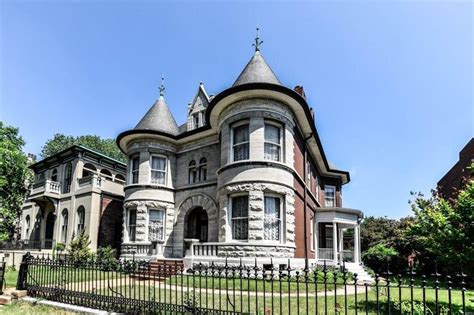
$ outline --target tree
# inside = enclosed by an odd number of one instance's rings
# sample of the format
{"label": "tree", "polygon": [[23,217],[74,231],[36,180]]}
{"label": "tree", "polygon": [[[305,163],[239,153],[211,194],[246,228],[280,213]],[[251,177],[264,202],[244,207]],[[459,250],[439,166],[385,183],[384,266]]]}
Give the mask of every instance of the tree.
{"label": "tree", "polygon": [[28,168],[28,161],[27,157],[23,152],[24,141],[20,135],[18,128],[6,125],[0,120],[0,221],[0,240],[9,240],[13,238],[19,217],[21,213],[21,209],[29,190],[28,186],[32,178],[32,173]]}
{"label": "tree", "polygon": [[81,145],[98,152],[120,161],[125,162],[127,157],[118,149],[114,139],[103,139],[99,136],[89,135],[75,137],[73,136],[67,136],[59,133],[54,135],[52,139],[47,140],[45,144],[42,148],[41,155],[44,158],[51,156],[74,145]]}
{"label": "tree", "polygon": [[69,244],[68,253],[71,259],[76,263],[85,263],[89,259],[93,258],[93,254],[90,248],[91,241],[90,241],[88,233],[87,235],[83,229],[78,235],[73,237]]}
{"label": "tree", "polygon": [[415,238],[417,242],[416,250],[417,254],[428,260],[432,261],[436,259],[439,265],[440,269],[451,272],[456,271],[461,267],[470,274],[474,274],[474,181],[470,180],[464,189],[460,191],[457,197],[452,203],[442,199],[434,190],[430,198],[426,198],[420,193],[412,194],[416,197],[411,203],[415,216],[414,222],[408,227],[407,234]]}

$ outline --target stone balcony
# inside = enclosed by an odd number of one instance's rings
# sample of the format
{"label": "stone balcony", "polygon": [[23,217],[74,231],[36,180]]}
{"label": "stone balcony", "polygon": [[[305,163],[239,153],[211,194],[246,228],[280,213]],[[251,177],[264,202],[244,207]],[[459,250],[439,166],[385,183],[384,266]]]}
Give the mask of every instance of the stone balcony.
{"label": "stone balcony", "polygon": [[40,182],[34,183],[32,189],[31,188],[30,198],[31,200],[42,199],[45,197],[55,198],[59,198],[61,187],[60,183],[49,179]]}

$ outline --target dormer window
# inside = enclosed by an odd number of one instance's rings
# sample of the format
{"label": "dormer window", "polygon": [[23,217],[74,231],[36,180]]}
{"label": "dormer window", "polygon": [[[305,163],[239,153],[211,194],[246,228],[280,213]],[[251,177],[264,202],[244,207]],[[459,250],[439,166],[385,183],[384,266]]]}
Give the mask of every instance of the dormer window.
{"label": "dormer window", "polygon": [[233,161],[245,160],[249,159],[249,124],[242,124],[232,128],[232,141]]}
{"label": "dormer window", "polygon": [[195,113],[197,114],[193,114],[193,129],[195,129],[199,127],[200,126],[199,123],[199,113]]}
{"label": "dormer window", "polygon": [[281,128],[273,124],[266,123],[264,130],[264,138],[265,142],[264,147],[264,157],[266,160],[279,161],[281,160]]}

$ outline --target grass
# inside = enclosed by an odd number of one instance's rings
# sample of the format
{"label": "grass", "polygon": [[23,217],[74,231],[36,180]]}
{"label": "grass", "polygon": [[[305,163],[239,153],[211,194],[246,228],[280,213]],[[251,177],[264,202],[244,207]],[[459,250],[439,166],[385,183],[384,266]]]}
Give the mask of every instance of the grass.
{"label": "grass", "polygon": [[18,271],[13,269],[7,269],[5,272],[5,287],[16,287],[18,275]]}
{"label": "grass", "polygon": [[34,303],[36,304],[20,301],[16,301],[12,303],[4,306],[0,310],[0,314],[9,314],[16,315],[20,314],[24,315],[49,314],[54,314],[58,315],[59,314],[64,315],[75,314],[79,314],[72,312],[66,311],[62,309],[45,305]]}

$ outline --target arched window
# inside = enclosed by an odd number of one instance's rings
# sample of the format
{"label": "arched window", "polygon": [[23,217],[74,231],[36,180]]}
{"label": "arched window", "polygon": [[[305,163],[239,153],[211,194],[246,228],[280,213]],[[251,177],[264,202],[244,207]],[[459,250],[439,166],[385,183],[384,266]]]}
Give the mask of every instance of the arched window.
{"label": "arched window", "polygon": [[25,239],[28,239],[30,235],[29,236],[30,232],[30,217],[28,214],[25,219],[25,236],[24,234]]}
{"label": "arched window", "polygon": [[124,176],[120,174],[118,174],[115,176],[115,180],[120,182],[124,182],[126,181]]}
{"label": "arched window", "polygon": [[100,172],[100,174],[107,178],[111,179],[112,178],[112,174],[109,170],[105,169],[102,169]]}
{"label": "arched window", "polygon": [[78,235],[82,230],[83,232],[85,225],[85,208],[82,206],[80,206],[77,211],[77,231]]}
{"label": "arched window", "polygon": [[68,221],[68,211],[67,209],[63,209],[61,217],[61,241],[62,243],[66,243],[67,239]]}
{"label": "arched window", "polygon": [[82,178],[89,177],[87,176],[92,176],[93,173],[96,173],[96,169],[95,166],[89,163],[85,163],[87,164],[84,164],[82,172]]}
{"label": "arched window", "polygon": [[72,163],[70,162],[66,164],[64,172],[64,183],[63,187],[64,193],[66,193],[70,192],[70,188],[72,180]]}
{"label": "arched window", "polygon": [[51,181],[57,182],[58,181],[58,177],[57,173],[58,173],[56,168],[52,170],[51,177]]}
{"label": "arched window", "polygon": [[196,163],[193,159],[189,164],[189,173],[188,180],[189,184],[195,183],[197,180],[197,170]]}
{"label": "arched window", "polygon": [[206,181],[207,179],[207,159],[203,157],[203,158],[200,159],[199,166],[199,181]]}

